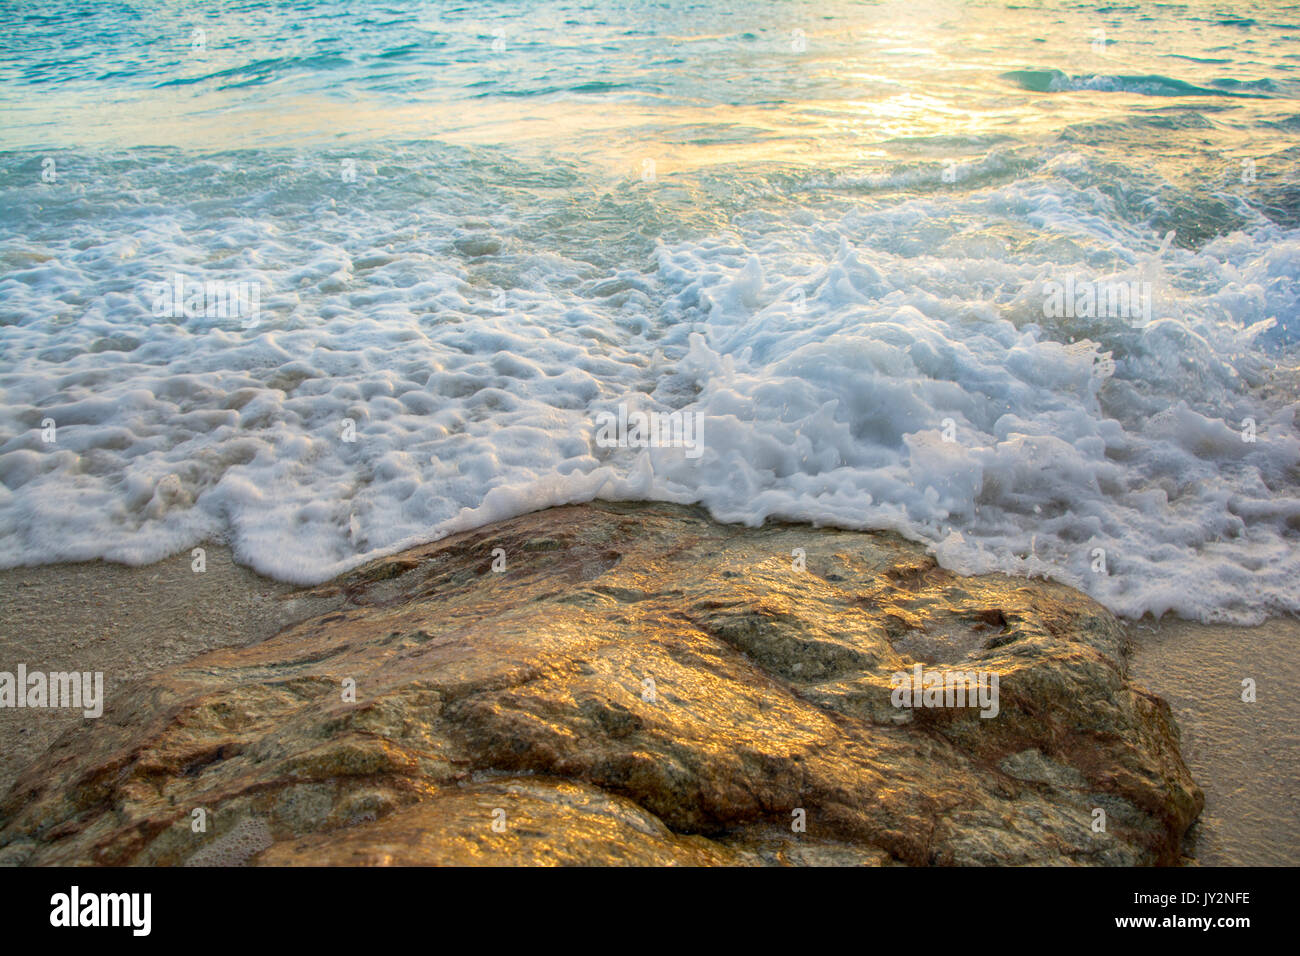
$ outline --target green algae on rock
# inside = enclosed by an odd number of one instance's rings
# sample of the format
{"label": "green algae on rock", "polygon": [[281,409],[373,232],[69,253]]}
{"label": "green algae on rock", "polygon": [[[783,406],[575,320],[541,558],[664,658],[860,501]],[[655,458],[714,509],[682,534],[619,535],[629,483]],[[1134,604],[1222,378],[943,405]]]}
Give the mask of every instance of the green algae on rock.
{"label": "green algae on rock", "polygon": [[[111,698],[103,717],[66,732],[0,801],[0,861],[23,864],[683,864],[1172,864],[1204,801],[1178,753],[1178,730],[1165,703],[1128,682],[1119,623],[1095,602],[1063,585],[996,576],[964,578],[939,569],[921,547],[894,536],[785,525],[729,527],[681,506],[597,504],[547,509],[372,562],[312,593],[345,597],[343,605],[252,646],[217,651],[151,676]],[[919,665],[996,674],[1001,697],[995,718],[970,707],[897,708],[891,700],[891,676]]]}

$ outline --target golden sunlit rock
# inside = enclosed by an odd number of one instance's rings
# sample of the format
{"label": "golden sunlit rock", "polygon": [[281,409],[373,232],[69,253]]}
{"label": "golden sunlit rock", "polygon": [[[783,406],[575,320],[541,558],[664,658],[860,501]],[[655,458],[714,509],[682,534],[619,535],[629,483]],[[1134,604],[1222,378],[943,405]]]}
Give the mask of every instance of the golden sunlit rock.
{"label": "golden sunlit rock", "polygon": [[[1098,604],[1063,585],[994,576],[967,579],[939,569],[920,547],[890,535],[771,525],[756,529],[722,525],[677,506],[592,504],[534,513],[375,561],[317,590],[346,596],[343,608],[293,626],[261,644],[207,654],[116,694],[98,724],[69,731],[0,803],[0,860],[35,864],[688,864],[1170,864],[1204,801],[1179,755],[1177,729],[1164,702],[1128,683],[1119,624]],[[897,706],[899,677],[927,671],[996,677],[997,706]],[[504,551],[504,570],[494,571],[494,548]]]}

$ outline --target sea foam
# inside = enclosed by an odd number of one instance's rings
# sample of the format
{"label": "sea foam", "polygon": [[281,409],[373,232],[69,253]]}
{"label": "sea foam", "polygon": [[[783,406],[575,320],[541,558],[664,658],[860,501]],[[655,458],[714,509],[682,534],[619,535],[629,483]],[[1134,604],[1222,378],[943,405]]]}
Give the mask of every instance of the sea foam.
{"label": "sea foam", "polygon": [[[1060,149],[1008,180],[995,160],[990,182],[905,198],[857,189],[850,174],[776,188],[764,199],[659,239],[638,232],[646,200],[632,187],[599,200],[613,239],[585,246],[570,197],[540,194],[521,206],[515,169],[494,180],[481,154],[396,147],[354,152],[364,187],[336,183],[337,158],[273,152],[197,157],[168,152],[144,162],[86,155],[78,180],[52,191],[39,183],[37,156],[10,153],[2,162],[32,184],[7,190],[0,285],[0,565],[106,558],[138,565],[219,538],[258,572],[314,584],[376,555],[545,506],[598,499],[698,502],[723,522],[786,520],[895,531],[928,544],[943,565],[958,571],[1046,575],[1081,588],[1115,611],[1243,621],[1300,609],[1300,458],[1293,367],[1300,274],[1300,236],[1261,219],[1191,250],[1125,217],[1088,185],[1090,158]],[[1149,284],[1151,317],[1044,314],[1044,288],[1065,279]],[[701,449],[601,447],[595,432],[617,410],[687,414],[701,423]],[[158,317],[153,290],[181,274],[190,282],[258,283],[257,321],[188,309]]]}

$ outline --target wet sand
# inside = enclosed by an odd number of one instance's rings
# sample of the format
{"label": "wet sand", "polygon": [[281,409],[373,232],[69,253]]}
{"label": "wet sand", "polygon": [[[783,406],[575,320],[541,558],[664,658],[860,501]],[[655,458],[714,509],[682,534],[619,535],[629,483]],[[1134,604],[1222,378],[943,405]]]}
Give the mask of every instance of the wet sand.
{"label": "wet sand", "polygon": [[[14,672],[21,662],[31,671],[102,672],[106,698],[125,684],[219,647],[248,644],[266,639],[284,627],[337,605],[342,598],[305,598],[294,586],[273,581],[235,564],[226,548],[208,545],[204,573],[193,572],[188,551],[144,568],[97,562],[0,570],[0,671]],[[85,719],[80,710],[0,708],[0,794],[7,790],[21,769],[37,758],[62,731]]]}
{"label": "wet sand", "polygon": [[[1295,677],[1300,621],[1275,619],[1257,627],[1241,628],[1168,621],[1131,624],[1133,677],[1168,700],[1182,729],[1184,758],[1206,797],[1206,809],[1189,837],[1189,852],[1203,865],[1294,865],[1300,855],[1300,716],[1288,695]],[[234,564],[226,549],[208,546],[206,572],[194,573],[187,553],[140,569],[98,562],[0,570],[0,670],[13,671],[22,662],[31,670],[103,671],[106,696],[134,680],[213,649],[263,640],[287,625],[338,606],[342,597],[307,597],[293,586],[272,581]],[[64,730],[85,718],[77,710],[0,709],[0,792]],[[1255,680],[1257,701],[1245,704],[1241,698],[1243,678]]]}
{"label": "wet sand", "polygon": [[[1300,649],[1300,621],[1276,618],[1256,627],[1205,625],[1166,619],[1156,626],[1148,622],[1129,626],[1134,645],[1130,663],[1132,678],[1169,701],[1182,732],[1182,754],[1194,778],[1206,794],[1205,811],[1190,833],[1190,851],[1201,865],[1296,865],[1300,857],[1300,716],[1291,693],[1297,682],[1297,653]],[[1255,703],[1242,701],[1244,678],[1255,681]]]}

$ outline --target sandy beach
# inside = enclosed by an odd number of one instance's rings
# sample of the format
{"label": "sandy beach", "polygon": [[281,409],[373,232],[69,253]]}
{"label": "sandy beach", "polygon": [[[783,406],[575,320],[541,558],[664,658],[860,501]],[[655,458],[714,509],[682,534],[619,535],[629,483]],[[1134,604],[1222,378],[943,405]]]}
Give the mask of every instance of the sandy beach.
{"label": "sandy beach", "polygon": [[[1130,665],[1133,678],[1169,701],[1182,732],[1181,752],[1206,797],[1205,811],[1189,835],[1195,858],[1203,865],[1294,865],[1300,850],[1300,812],[1295,799],[1300,790],[1300,717],[1288,693],[1296,678],[1296,649],[1300,644],[1300,621],[1276,618],[1256,627],[1215,626],[1166,618],[1156,626],[1148,622],[1129,626],[1134,645]],[[1242,701],[1243,679],[1255,681],[1256,700],[1252,703]]]}
{"label": "sandy beach", "polygon": [[[1300,674],[1300,22],[1293,5],[875,0],[790,4],[680,3],[390,4],[374,0],[143,5],[51,2],[6,10],[0,113],[0,866],[180,866],[233,860],[268,865],[834,865],[1132,867],[1131,880],[1196,877],[1181,865],[1284,866],[1300,860],[1300,721],[1287,690]],[[1073,895],[1051,880],[1052,908],[990,882],[1058,929]]]}
{"label": "sandy beach", "polygon": [[[218,647],[257,642],[300,619],[326,611],[340,599],[306,597],[293,587],[256,574],[233,563],[229,551],[219,546],[206,546],[206,571],[194,573],[188,551],[144,568],[98,562],[0,570],[0,670],[12,672],[23,662],[29,670],[103,672],[105,694],[109,696],[130,682]],[[19,770],[37,758],[60,732],[85,719],[78,710],[4,709],[0,709],[0,790],[7,790]]]}
{"label": "sandy beach", "polygon": [[[1288,865],[1300,847],[1300,815],[1294,806],[1300,753],[1300,719],[1283,694],[1295,672],[1294,646],[1300,639],[1300,622],[1276,619],[1248,629],[1170,620],[1129,624],[1132,674],[1137,681],[1168,700],[1183,732],[1183,756],[1206,797],[1204,814],[1188,836],[1186,852],[1202,865]],[[206,573],[193,573],[187,553],[141,568],[97,562],[0,571],[0,669],[11,670],[25,662],[29,669],[102,671],[109,696],[133,681],[216,648],[261,642],[286,626],[339,606],[341,595],[319,596],[260,576],[235,564],[225,548],[208,546]],[[0,710],[0,789],[7,789],[23,767],[38,758],[59,733],[85,719],[75,710]],[[1256,681],[1257,701],[1241,701],[1242,678]]]}

